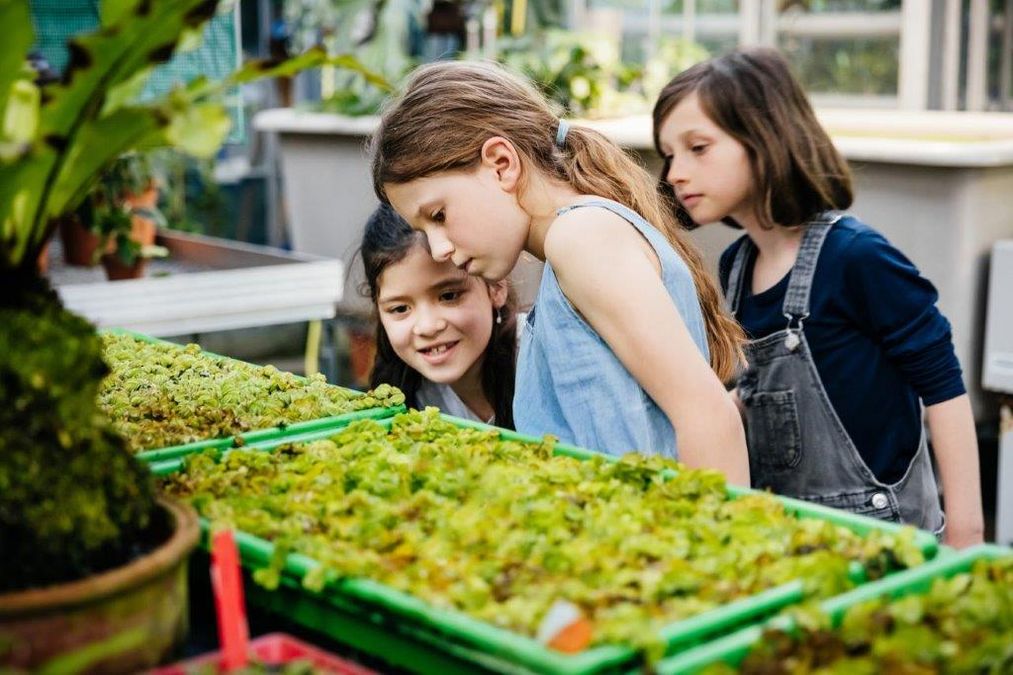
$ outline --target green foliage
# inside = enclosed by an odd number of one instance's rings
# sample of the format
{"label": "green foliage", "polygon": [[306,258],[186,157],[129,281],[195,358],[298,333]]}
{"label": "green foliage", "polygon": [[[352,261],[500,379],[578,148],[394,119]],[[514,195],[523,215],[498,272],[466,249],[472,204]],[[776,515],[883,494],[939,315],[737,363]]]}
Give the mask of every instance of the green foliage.
{"label": "green foliage", "polygon": [[791,36],[782,38],[781,46],[806,90],[811,92],[877,96],[892,96],[898,93],[899,59],[899,42],[897,38],[878,38],[818,39]]}
{"label": "green foliage", "polygon": [[[62,309],[43,281],[35,280],[28,289],[5,285],[5,301],[0,304],[0,390],[0,540],[4,554],[0,558],[0,593],[72,580],[120,564],[139,552],[154,511],[154,491],[149,472],[133,458],[123,442],[102,421],[94,403],[98,382],[106,370],[101,358],[101,345],[90,324]],[[23,294],[14,304],[10,296]]]}
{"label": "green foliage", "polygon": [[293,74],[301,69],[326,65],[353,70],[372,82],[384,82],[349,55],[330,56],[317,48],[288,61],[252,61],[220,82],[201,77],[153,101],[138,104],[137,97],[155,65],[168,60],[179,44],[191,41],[203,23],[214,15],[218,0],[177,0],[170,2],[131,0],[103,2],[101,30],[70,40],[70,61],[62,81],[37,88],[22,66],[33,34],[25,0],[0,0],[0,24],[14,37],[0,45],[0,64],[13,64],[0,75],[0,112],[4,121],[0,135],[0,268],[13,269],[33,262],[59,217],[76,209],[102,171],[125,152],[170,146],[199,157],[212,157],[228,134],[230,120],[221,103],[222,92],[259,78]]}
{"label": "green foliage", "polygon": [[263,429],[378,407],[392,407],[404,404],[404,395],[396,388],[385,385],[365,394],[327,384],[322,374],[303,379],[268,366],[260,367],[239,361],[206,355],[197,345],[180,346],[142,341],[128,335],[106,334],[102,336],[105,357],[113,372],[103,380],[99,394],[99,406],[135,451],[154,449],[232,435],[256,429]]}
{"label": "green foliage", "polygon": [[978,560],[970,572],[935,580],[925,594],[909,594],[896,599],[881,598],[853,606],[844,614],[839,628],[831,628],[827,616],[793,633],[769,630],[742,664],[741,672],[747,673],[1009,673],[1013,664],[1013,555],[994,561]]}
{"label": "green foliage", "polygon": [[0,0],[0,23],[6,35],[0,47],[0,321],[0,523],[0,590],[25,588],[74,579],[124,563],[149,545],[155,506],[150,476],[103,420],[95,405],[96,387],[106,371],[92,326],[64,311],[54,293],[37,277],[36,260],[58,217],[75,210],[105,167],[127,150],[170,145],[204,157],[217,150],[227,130],[228,119],[217,99],[219,92],[246,81],[323,63],[363,70],[352,57],[329,57],[320,50],[283,63],[258,62],[246,65],[224,82],[195,81],[151,103],[136,104],[136,95],[154,65],[168,59],[179,44],[189,40],[215,11],[218,0],[103,0],[100,30],[69,41],[70,60],[62,81],[38,87],[25,59],[34,36],[26,0]]}
{"label": "green foliage", "polygon": [[166,218],[156,205],[150,208],[131,203],[129,198],[138,197],[154,186],[158,188],[148,154],[129,153],[117,158],[94,185],[78,211],[81,221],[99,236],[100,242],[95,254],[101,254],[110,242],[117,256],[124,265],[132,265],[139,258],[164,257],[168,252],[163,246],[143,245],[133,239],[133,217],[137,216],[150,220],[158,227],[167,227]]}
{"label": "green foliage", "polygon": [[417,63],[408,53],[412,26],[421,24],[424,2],[415,0],[286,0],[285,16],[293,28],[293,39],[298,50],[320,44],[331,54],[354,52],[362,64],[387,80],[381,82],[351,71],[336,72],[329,70],[321,74],[323,85],[333,91],[313,107],[317,110],[352,116],[376,114],[391,88],[387,81],[397,81]]}
{"label": "green foliage", "polygon": [[[221,107],[193,100],[183,101],[178,95],[146,105],[131,105],[127,92],[134,91],[153,64],[166,60],[186,30],[196,28],[214,13],[216,2],[205,0],[182,0],[170,3],[128,2],[113,3],[103,13],[103,29],[70,41],[71,57],[63,81],[42,87],[36,107],[23,110],[21,115],[35,131],[12,159],[0,163],[0,235],[2,239],[0,268],[15,268],[33,259],[55,224],[55,218],[77,206],[100,171],[121,153],[140,145],[179,142],[180,129],[199,118],[207,128],[218,128],[212,121]],[[5,0],[0,6],[5,29],[14,35],[25,35],[31,42],[32,30],[25,1]],[[23,61],[27,50],[19,39],[3,42],[0,59]],[[0,100],[13,101],[9,84],[0,80]],[[23,78],[15,83],[21,88],[36,86]]]}
{"label": "green foliage", "polygon": [[696,45],[680,40],[665,40],[659,46],[657,53],[643,65],[632,65],[622,62],[617,46],[608,36],[560,30],[547,30],[518,38],[501,40],[497,59],[531,78],[547,98],[559,107],[559,113],[573,116],[604,117],[649,111],[661,89],[675,73],[707,57],[707,52]]}
{"label": "green foliage", "polygon": [[759,494],[732,499],[719,472],[685,469],[671,461],[630,454],[617,463],[600,456],[586,461],[553,455],[551,437],[537,445],[501,440],[498,432],[455,427],[429,410],[396,416],[389,431],[374,421],[357,422],[327,440],[288,445],[273,451],[235,450],[221,458],[214,452],[189,457],[183,472],[167,478],[164,487],[170,493],[190,500],[215,527],[229,526],[273,541],[276,555],[270,566],[256,572],[259,583],[277,585],[287,552],[300,552],[323,564],[304,584],[314,589],[341,577],[367,577],[420,597],[436,607],[458,609],[480,619],[531,636],[554,601],[565,600],[579,606],[593,624],[593,643],[624,643],[656,649],[660,627],[802,577],[813,594],[826,595],[849,588],[848,562],[859,561],[872,570],[922,562],[909,529],[896,536],[877,531],[864,538],[828,522],[793,517],[771,495]]}

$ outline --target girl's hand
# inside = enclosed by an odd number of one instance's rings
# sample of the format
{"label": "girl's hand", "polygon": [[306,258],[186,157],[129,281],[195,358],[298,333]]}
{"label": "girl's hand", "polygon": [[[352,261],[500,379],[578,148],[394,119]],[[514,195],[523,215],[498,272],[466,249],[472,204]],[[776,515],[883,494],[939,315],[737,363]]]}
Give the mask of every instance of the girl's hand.
{"label": "girl's hand", "polygon": [[982,527],[973,525],[960,527],[954,527],[948,522],[943,535],[943,544],[959,549],[979,544],[984,543],[984,535]]}

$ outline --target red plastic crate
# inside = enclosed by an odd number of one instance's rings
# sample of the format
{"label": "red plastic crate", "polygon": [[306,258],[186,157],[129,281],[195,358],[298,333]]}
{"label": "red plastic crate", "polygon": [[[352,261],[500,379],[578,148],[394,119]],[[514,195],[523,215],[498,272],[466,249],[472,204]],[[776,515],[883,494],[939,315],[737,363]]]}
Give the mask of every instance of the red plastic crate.
{"label": "red plastic crate", "polygon": [[[268,666],[282,665],[299,660],[308,661],[316,667],[337,675],[378,675],[373,671],[343,659],[283,633],[274,633],[264,635],[250,641],[249,648],[250,657]],[[214,652],[152,670],[149,675],[188,675],[198,667],[210,664],[220,665],[220,653]]]}

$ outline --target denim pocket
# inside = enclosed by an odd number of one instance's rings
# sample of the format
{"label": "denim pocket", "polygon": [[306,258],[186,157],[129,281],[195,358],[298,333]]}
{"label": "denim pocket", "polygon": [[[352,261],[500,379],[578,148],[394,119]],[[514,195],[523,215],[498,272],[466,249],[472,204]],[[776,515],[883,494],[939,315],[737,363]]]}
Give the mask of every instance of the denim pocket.
{"label": "denim pocket", "polygon": [[[796,467],[801,459],[801,444],[797,408],[793,391],[771,391],[769,392],[754,392],[744,401],[746,406],[746,428],[748,445],[751,462],[761,473],[765,470],[782,471]],[[763,478],[755,475],[754,480]]]}
{"label": "denim pocket", "polygon": [[897,523],[901,522],[900,512],[894,500],[890,498],[887,490],[880,488],[871,488],[863,490],[826,496],[803,496],[802,499],[831,507],[845,510],[859,515],[871,517],[880,520]]}

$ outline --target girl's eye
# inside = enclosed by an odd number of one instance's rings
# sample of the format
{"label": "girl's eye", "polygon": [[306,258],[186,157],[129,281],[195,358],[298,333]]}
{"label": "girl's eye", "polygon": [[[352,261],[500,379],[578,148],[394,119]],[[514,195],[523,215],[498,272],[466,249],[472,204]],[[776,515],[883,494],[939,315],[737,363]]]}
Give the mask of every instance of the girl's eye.
{"label": "girl's eye", "polygon": [[704,153],[708,146],[705,144],[698,144],[691,146],[691,152],[698,155]]}
{"label": "girl's eye", "polygon": [[434,222],[441,223],[445,222],[445,216],[444,211],[445,210],[441,209],[434,213],[431,217]]}
{"label": "girl's eye", "polygon": [[463,295],[463,291],[459,290],[455,290],[451,291],[445,291],[439,295],[441,301],[446,302],[452,302],[457,300]]}
{"label": "girl's eye", "polygon": [[408,310],[408,306],[404,304],[387,307],[385,310],[388,314],[399,315],[406,314]]}

